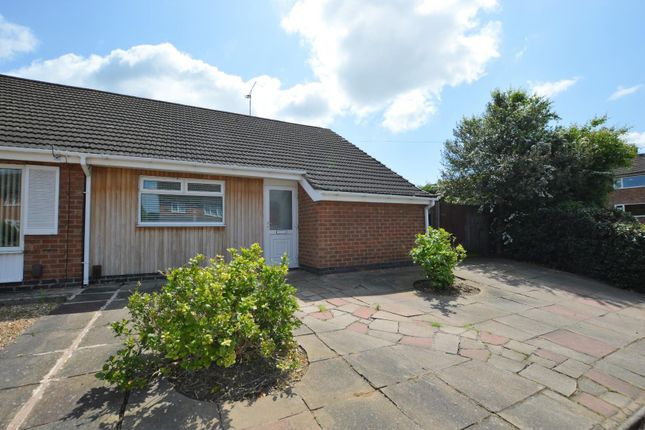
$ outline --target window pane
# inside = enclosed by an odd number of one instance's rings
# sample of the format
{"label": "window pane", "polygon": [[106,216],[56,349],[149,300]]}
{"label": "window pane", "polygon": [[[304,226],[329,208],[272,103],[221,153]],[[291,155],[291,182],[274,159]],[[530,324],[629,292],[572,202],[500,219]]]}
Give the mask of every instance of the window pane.
{"label": "window pane", "polygon": [[632,187],[645,187],[645,176],[635,176],[631,177],[626,177],[622,178],[623,180],[623,188]]}
{"label": "window pane", "polygon": [[22,171],[19,169],[0,168],[0,248],[9,247],[16,247],[20,246],[20,229],[21,207],[21,179]]}
{"label": "window pane", "polygon": [[625,211],[630,213],[634,216],[645,216],[645,204],[636,204],[632,205],[624,205],[624,209]]}
{"label": "window pane", "polygon": [[141,193],[141,222],[175,223],[222,223],[224,218],[223,207],[223,197],[219,196],[164,195],[165,194],[151,194]]}
{"label": "window pane", "polygon": [[191,192],[212,192],[221,193],[221,184],[207,183],[199,183],[189,182],[187,185],[187,190]]}
{"label": "window pane", "polygon": [[181,191],[181,182],[175,181],[170,181],[148,180],[143,180],[143,189],[152,190]]}
{"label": "window pane", "polygon": [[270,230],[292,230],[292,191],[286,190],[269,190],[270,208]]}

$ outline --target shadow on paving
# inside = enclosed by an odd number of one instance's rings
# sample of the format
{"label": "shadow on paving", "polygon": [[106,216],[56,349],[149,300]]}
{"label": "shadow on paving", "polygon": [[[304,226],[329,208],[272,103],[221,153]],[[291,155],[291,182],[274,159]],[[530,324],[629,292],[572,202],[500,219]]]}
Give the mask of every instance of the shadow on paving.
{"label": "shadow on paving", "polygon": [[[500,258],[469,258],[460,264],[460,268],[468,270],[470,273],[480,275],[495,283],[503,284],[508,287],[531,287],[544,293],[551,294],[556,298],[563,293],[568,293],[592,298],[600,304],[622,307],[636,305],[642,302],[643,295],[633,291],[618,288],[601,281],[581,276],[576,274],[529,263]],[[484,284],[487,280],[482,280]]]}

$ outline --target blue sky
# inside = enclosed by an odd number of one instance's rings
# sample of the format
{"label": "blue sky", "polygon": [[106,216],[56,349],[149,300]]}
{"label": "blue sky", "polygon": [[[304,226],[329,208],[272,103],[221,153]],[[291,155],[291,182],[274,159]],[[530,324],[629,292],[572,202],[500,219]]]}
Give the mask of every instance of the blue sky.
{"label": "blue sky", "polygon": [[551,97],[563,123],[586,121],[595,115],[608,115],[611,124],[631,126],[630,140],[645,148],[645,1],[482,0],[365,2],[360,0],[224,1],[4,1],[0,2],[0,73],[5,73],[246,113],[244,94],[254,81],[254,115],[328,126],[416,184],[437,180],[440,172],[441,147],[461,117],[481,113],[493,88],[523,87]]}

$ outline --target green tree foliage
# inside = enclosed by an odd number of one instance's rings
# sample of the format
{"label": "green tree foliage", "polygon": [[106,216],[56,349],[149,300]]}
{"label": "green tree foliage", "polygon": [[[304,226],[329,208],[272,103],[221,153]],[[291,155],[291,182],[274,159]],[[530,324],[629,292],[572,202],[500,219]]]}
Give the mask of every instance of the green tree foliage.
{"label": "green tree foliage", "polygon": [[415,241],[415,246],[410,252],[413,262],[421,266],[425,274],[427,279],[431,282],[432,288],[442,289],[452,286],[454,282],[454,269],[456,265],[466,257],[466,250],[460,245],[454,246],[454,237],[442,228],[436,229],[429,226],[426,234],[418,234]]}
{"label": "green tree foliage", "polygon": [[241,361],[264,357],[283,369],[295,365],[294,354],[296,345],[291,332],[301,324],[294,314],[298,308],[294,288],[286,282],[287,264],[284,257],[281,265],[272,266],[266,265],[259,244],[254,244],[250,248],[230,249],[231,261],[227,264],[221,256],[210,260],[206,264],[203,256],[194,257],[187,265],[168,272],[166,284],[159,293],[145,294],[137,292],[130,297],[128,307],[132,318],[112,324],[115,333],[124,338],[124,347],[108,359],[97,376],[126,390],[144,386],[155,374],[164,374],[178,368],[188,370],[204,369],[213,366],[228,367]]}
{"label": "green tree foliage", "polygon": [[443,153],[443,168],[440,186],[443,194],[454,201],[479,205],[484,212],[491,215],[495,240],[501,238],[504,224],[509,217],[568,201],[574,201],[597,206],[603,205],[613,184],[612,170],[627,165],[636,154],[636,146],[624,143],[623,136],[627,129],[606,126],[606,118],[597,118],[584,125],[560,126],[555,123],[559,118],[548,99],[528,94],[521,90],[496,90],[482,115],[462,119],[453,132],[454,138],[446,142]]}

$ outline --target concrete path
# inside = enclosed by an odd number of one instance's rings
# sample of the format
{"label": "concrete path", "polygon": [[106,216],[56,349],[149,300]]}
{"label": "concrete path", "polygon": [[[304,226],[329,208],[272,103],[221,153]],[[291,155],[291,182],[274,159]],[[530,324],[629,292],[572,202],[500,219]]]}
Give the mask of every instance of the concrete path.
{"label": "concrete path", "polygon": [[93,287],[57,309],[56,314],[41,319],[14,343],[0,352],[0,427],[51,429],[64,428],[114,428],[124,407],[123,428],[154,429],[268,428],[285,429],[329,428],[342,429],[356,428],[525,429],[555,429],[616,428],[645,404],[645,296],[616,289],[588,279],[527,264],[498,260],[474,260],[460,267],[457,274],[482,290],[479,294],[459,299],[433,299],[410,288],[420,274],[416,268],[408,268],[319,276],[300,271],[290,274],[291,282],[297,287],[303,325],[297,332],[297,340],[307,351],[311,364],[302,381],[287,391],[251,402],[235,402],[218,405],[194,401],[177,393],[163,381],[143,392],[135,392],[126,403],[122,396],[93,377],[106,357],[119,347],[106,325],[127,315],[124,305],[132,285]]}

